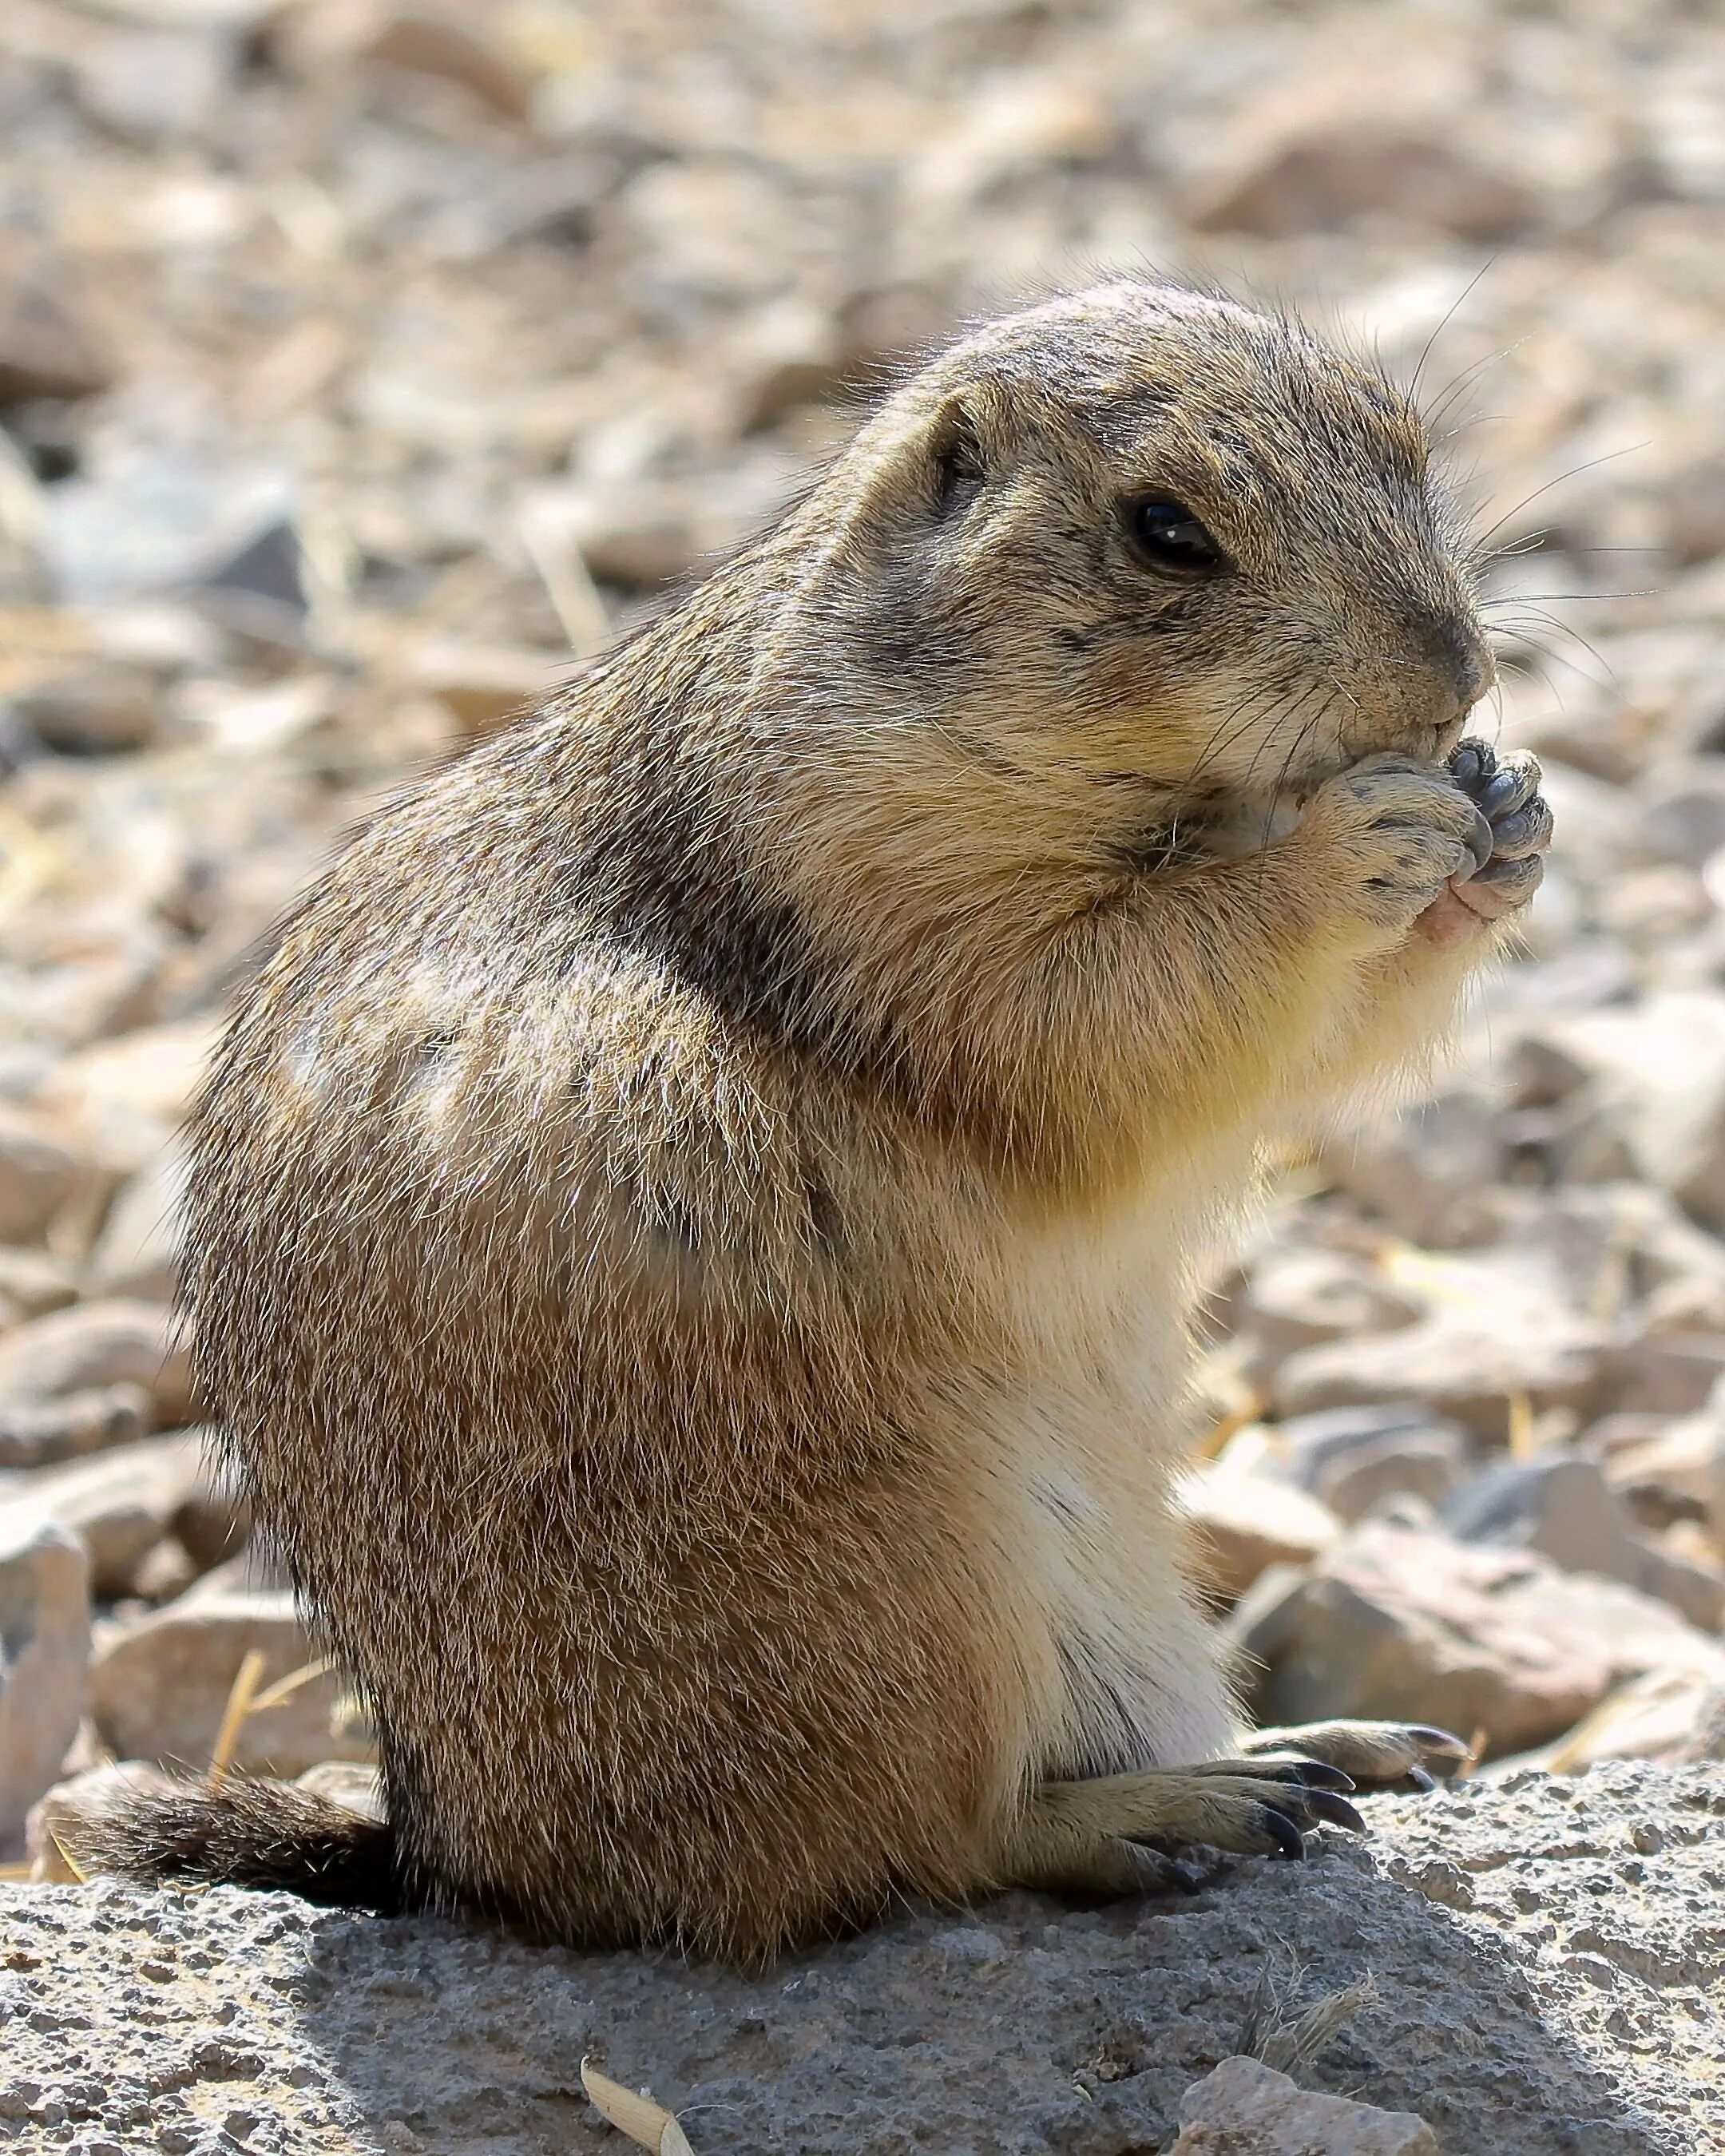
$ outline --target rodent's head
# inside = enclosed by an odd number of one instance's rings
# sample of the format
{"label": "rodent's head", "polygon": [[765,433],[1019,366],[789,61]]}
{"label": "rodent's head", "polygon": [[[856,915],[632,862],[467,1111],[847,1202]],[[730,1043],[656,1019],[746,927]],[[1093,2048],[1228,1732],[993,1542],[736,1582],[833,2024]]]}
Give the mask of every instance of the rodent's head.
{"label": "rodent's head", "polygon": [[803,595],[854,695],[937,727],[961,753],[1047,788],[1076,784],[1190,803],[1267,803],[1375,749],[1440,759],[1493,673],[1455,518],[1430,470],[1427,436],[1409,405],[1380,375],[1331,351],[1294,323],[1173,287],[1116,283],[1011,316],[951,348],[880,408],[798,520],[818,562]]}

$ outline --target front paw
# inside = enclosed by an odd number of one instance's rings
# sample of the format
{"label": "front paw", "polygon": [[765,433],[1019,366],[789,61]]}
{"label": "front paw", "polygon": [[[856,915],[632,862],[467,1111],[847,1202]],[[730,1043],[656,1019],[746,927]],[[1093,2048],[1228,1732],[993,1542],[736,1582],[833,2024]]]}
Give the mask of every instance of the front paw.
{"label": "front paw", "polygon": [[1296,840],[1316,850],[1327,898],[1341,910],[1393,943],[1450,891],[1486,865],[1492,851],[1492,830],[1486,815],[1447,768],[1394,754],[1378,754],[1363,760],[1327,782],[1313,798]]}
{"label": "front paw", "polygon": [[1420,932],[1434,943],[1447,947],[1477,932],[1481,927],[1509,918],[1527,905],[1543,880],[1545,853],[1553,835],[1553,817],[1539,791],[1543,774],[1536,757],[1525,750],[1499,759],[1488,743],[1471,739],[1462,742],[1450,757],[1449,767],[1456,786],[1473,801],[1491,828],[1492,844],[1489,859],[1472,874],[1451,882],[1416,922]]}

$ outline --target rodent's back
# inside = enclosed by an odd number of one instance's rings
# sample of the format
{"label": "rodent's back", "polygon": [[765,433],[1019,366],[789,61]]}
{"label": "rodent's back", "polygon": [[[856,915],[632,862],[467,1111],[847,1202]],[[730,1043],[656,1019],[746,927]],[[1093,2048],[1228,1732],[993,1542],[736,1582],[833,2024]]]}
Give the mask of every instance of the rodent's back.
{"label": "rodent's back", "polygon": [[[760,947],[714,871],[714,917],[668,944],[658,916],[686,857],[688,798],[665,769],[645,770],[634,713],[589,725],[578,689],[567,704],[436,775],[373,822],[288,923],[218,1061],[195,1129],[187,1276],[200,1369],[259,1514],[383,1724],[390,1804],[411,1866],[436,1889],[578,1938],[661,1936],[687,1924],[686,1877],[714,1881],[696,1945],[728,1953],[873,1907],[892,1877],[937,1878],[978,1832],[972,1796],[991,1744],[963,1634],[963,1509],[931,1459],[906,1502],[902,1436],[921,1419],[927,1348],[903,1322],[880,1335],[875,1283],[855,1271],[873,1229],[856,1207],[855,1160],[834,1154],[834,1108],[769,1040],[749,978],[721,980]],[[854,1609],[887,1611],[920,1573],[927,1621],[883,1656],[875,1640],[845,1680],[786,1650],[810,1626],[845,1637]],[[660,784],[655,829],[618,860],[619,828]],[[810,1836],[832,1843],[818,1881],[807,1861]],[[789,1772],[796,1800],[769,1801]]]}

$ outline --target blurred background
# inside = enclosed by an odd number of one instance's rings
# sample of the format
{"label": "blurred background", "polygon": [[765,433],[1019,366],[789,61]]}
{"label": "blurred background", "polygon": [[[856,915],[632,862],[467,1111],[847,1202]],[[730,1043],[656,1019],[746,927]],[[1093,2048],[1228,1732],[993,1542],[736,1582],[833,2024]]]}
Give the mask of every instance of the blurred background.
{"label": "blurred background", "polygon": [[184,1358],[168,1343],[178,1116],[247,949],[354,816],[415,765],[480,736],[785,497],[895,367],[971,315],[1123,266],[1286,300],[1414,383],[1495,552],[1486,575],[1505,675],[1491,726],[1544,755],[1559,832],[1525,958],[1501,978],[1431,1100],[1394,1126],[1351,1133],[1288,1171],[1267,1228],[1219,1286],[1194,1458],[1210,1589],[1257,1671],[1266,1716],[1396,1712],[1455,1725],[1491,1758],[1718,1758],[1725,1748],[1725,1450],[1712,1395],[1725,1342],[1725,17],[1707,0],[1384,0],[1346,8],[1270,0],[4,0],[0,30],[0,1563],[9,1655],[0,1686],[0,1835],[68,1763],[234,1757],[295,1772],[367,1756],[364,1722],[314,1660],[234,1500],[198,1462]]}

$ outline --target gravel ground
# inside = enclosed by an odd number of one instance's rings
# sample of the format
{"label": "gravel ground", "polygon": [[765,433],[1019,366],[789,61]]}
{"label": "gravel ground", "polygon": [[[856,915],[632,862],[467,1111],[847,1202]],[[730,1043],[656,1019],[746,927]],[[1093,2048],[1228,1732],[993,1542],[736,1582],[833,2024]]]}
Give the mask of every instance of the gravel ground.
{"label": "gravel ground", "polygon": [[1021,1895],[957,1916],[916,1913],[755,1982],[644,1959],[541,1951],[434,1920],[380,1922],[318,1912],[285,1897],[20,1886],[0,1897],[0,2138],[89,2155],[382,2151],[392,2156],[542,2156],[622,2148],[581,2094],[582,2056],[677,2111],[698,2156],[1149,2156],[1171,2136],[1182,2091],[1238,2046],[1255,1990],[1267,1974],[1295,2009],[1369,1974],[1376,1992],[1303,2076],[1315,2087],[1425,2116],[1448,2156],[1701,2156],[1725,2148],[1725,1783],[1621,1763],[1577,1779],[1529,1774],[1413,1802],[1373,1801],[1368,1845],[1328,1835],[1306,1865],[1247,1862],[1189,1902],[1076,1912]]}

